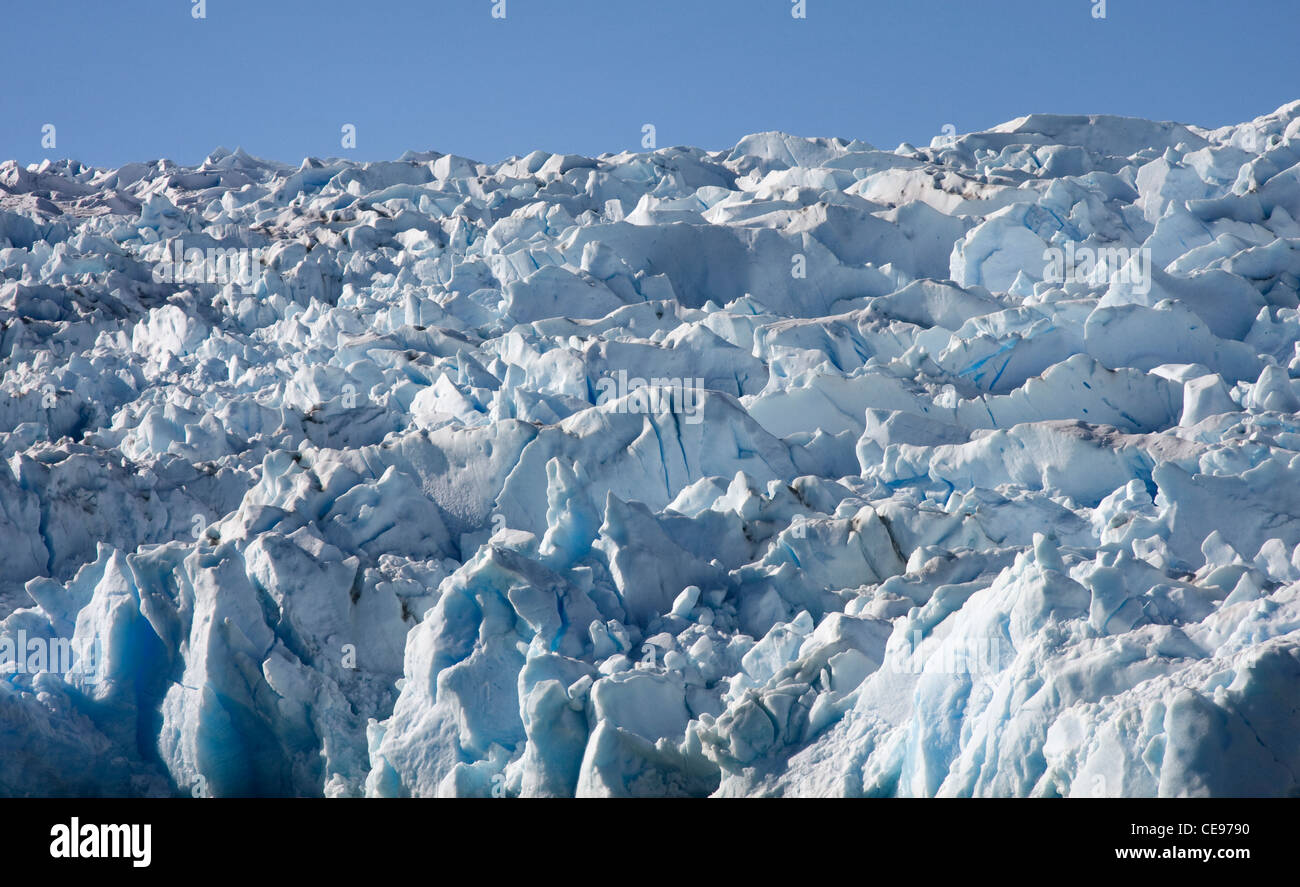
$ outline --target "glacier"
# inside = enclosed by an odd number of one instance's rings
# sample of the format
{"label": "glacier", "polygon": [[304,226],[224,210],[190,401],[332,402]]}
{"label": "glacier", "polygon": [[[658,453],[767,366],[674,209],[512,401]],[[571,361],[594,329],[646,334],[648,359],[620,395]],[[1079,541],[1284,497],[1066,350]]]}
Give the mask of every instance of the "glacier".
{"label": "glacier", "polygon": [[589,157],[538,152],[492,164],[428,151],[385,162],[308,158],[295,167],[220,148],[195,167],[154,160],[106,170],[71,161],[0,164],[0,552],[0,794],[8,796],[1300,796],[1300,101],[1252,121],[1218,129],[1117,117],[1027,116],[988,130],[881,151],[861,141],[760,133],[723,152],[681,147]]}

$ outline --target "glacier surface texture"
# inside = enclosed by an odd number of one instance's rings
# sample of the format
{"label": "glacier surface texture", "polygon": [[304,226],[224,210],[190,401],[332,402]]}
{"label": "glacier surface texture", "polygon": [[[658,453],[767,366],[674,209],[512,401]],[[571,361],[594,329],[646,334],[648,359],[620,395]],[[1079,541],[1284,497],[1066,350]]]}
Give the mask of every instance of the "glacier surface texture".
{"label": "glacier surface texture", "polygon": [[1133,796],[1300,795],[1300,102],[1246,124],[1217,130],[1115,117],[1030,116],[981,132],[883,152],[864,143],[760,133],[720,153],[682,147],[591,158],[538,152],[493,164],[429,152],[376,163],[308,159],[295,168],[220,148],[196,168],[160,161],[102,170],[70,161],[0,165],[0,795],[591,796]]}

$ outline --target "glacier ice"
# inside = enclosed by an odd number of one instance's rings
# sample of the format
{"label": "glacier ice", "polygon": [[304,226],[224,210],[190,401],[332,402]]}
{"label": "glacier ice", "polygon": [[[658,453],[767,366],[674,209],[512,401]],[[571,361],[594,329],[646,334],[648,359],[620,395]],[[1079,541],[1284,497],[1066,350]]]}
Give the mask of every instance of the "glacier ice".
{"label": "glacier ice", "polygon": [[[678,148],[588,158],[539,152],[493,164],[428,151],[374,164],[308,157],[296,168],[220,148],[194,168],[158,161],[102,170],[71,161],[0,165],[0,541],[0,725],[0,795],[648,796],[673,795],[1061,796],[1300,795],[1300,101],[1248,123],[1216,130],[1124,118],[1035,115],[921,148],[759,133],[722,152]],[[63,645],[95,656],[71,669],[44,654]]]}

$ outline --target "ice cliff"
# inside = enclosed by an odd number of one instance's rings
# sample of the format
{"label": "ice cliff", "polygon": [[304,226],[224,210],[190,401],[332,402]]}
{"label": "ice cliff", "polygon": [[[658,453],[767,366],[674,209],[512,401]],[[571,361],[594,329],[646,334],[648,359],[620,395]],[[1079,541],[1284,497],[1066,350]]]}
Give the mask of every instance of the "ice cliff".
{"label": "ice cliff", "polygon": [[[1217,130],[1123,118],[1032,115],[983,132],[883,152],[864,143],[759,133],[720,153],[680,147],[591,158],[539,152],[493,164],[429,152],[377,163],[308,159],[295,168],[220,149],[195,168],[159,161],[101,170],[70,161],[0,165],[0,725],[0,794],[643,796],[676,795],[1297,795],[1300,781],[1300,102],[1249,123]],[[81,650],[73,663],[50,661],[63,643]]]}

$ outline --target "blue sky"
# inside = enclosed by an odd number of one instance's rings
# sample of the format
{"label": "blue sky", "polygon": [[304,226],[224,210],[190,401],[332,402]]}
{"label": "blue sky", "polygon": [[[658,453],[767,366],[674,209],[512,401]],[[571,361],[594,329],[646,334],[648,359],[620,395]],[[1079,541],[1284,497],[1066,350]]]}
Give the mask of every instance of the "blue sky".
{"label": "blue sky", "polygon": [[[192,17],[193,0],[3,0],[5,26],[0,34],[0,158],[70,157],[99,166],[164,157],[195,164],[218,144],[293,163],[308,155],[385,159],[409,149],[448,151],[488,161],[537,149],[591,154],[639,148],[643,124],[655,124],[659,146],[686,144],[723,149],[748,132],[777,129],[799,134],[859,138],[889,149],[902,142],[926,143],[947,124],[969,132],[1030,112],[1113,113],[1216,126],[1250,119],[1300,97],[1300,69],[1294,62],[1300,0],[1108,0],[1105,20],[1093,19],[1094,0],[807,0],[805,20],[792,18],[793,0],[506,0],[506,19],[492,19],[493,0],[206,0],[206,19]],[[341,147],[341,126],[356,125],[356,149]],[[42,148],[42,126],[55,125],[55,149]]]}

